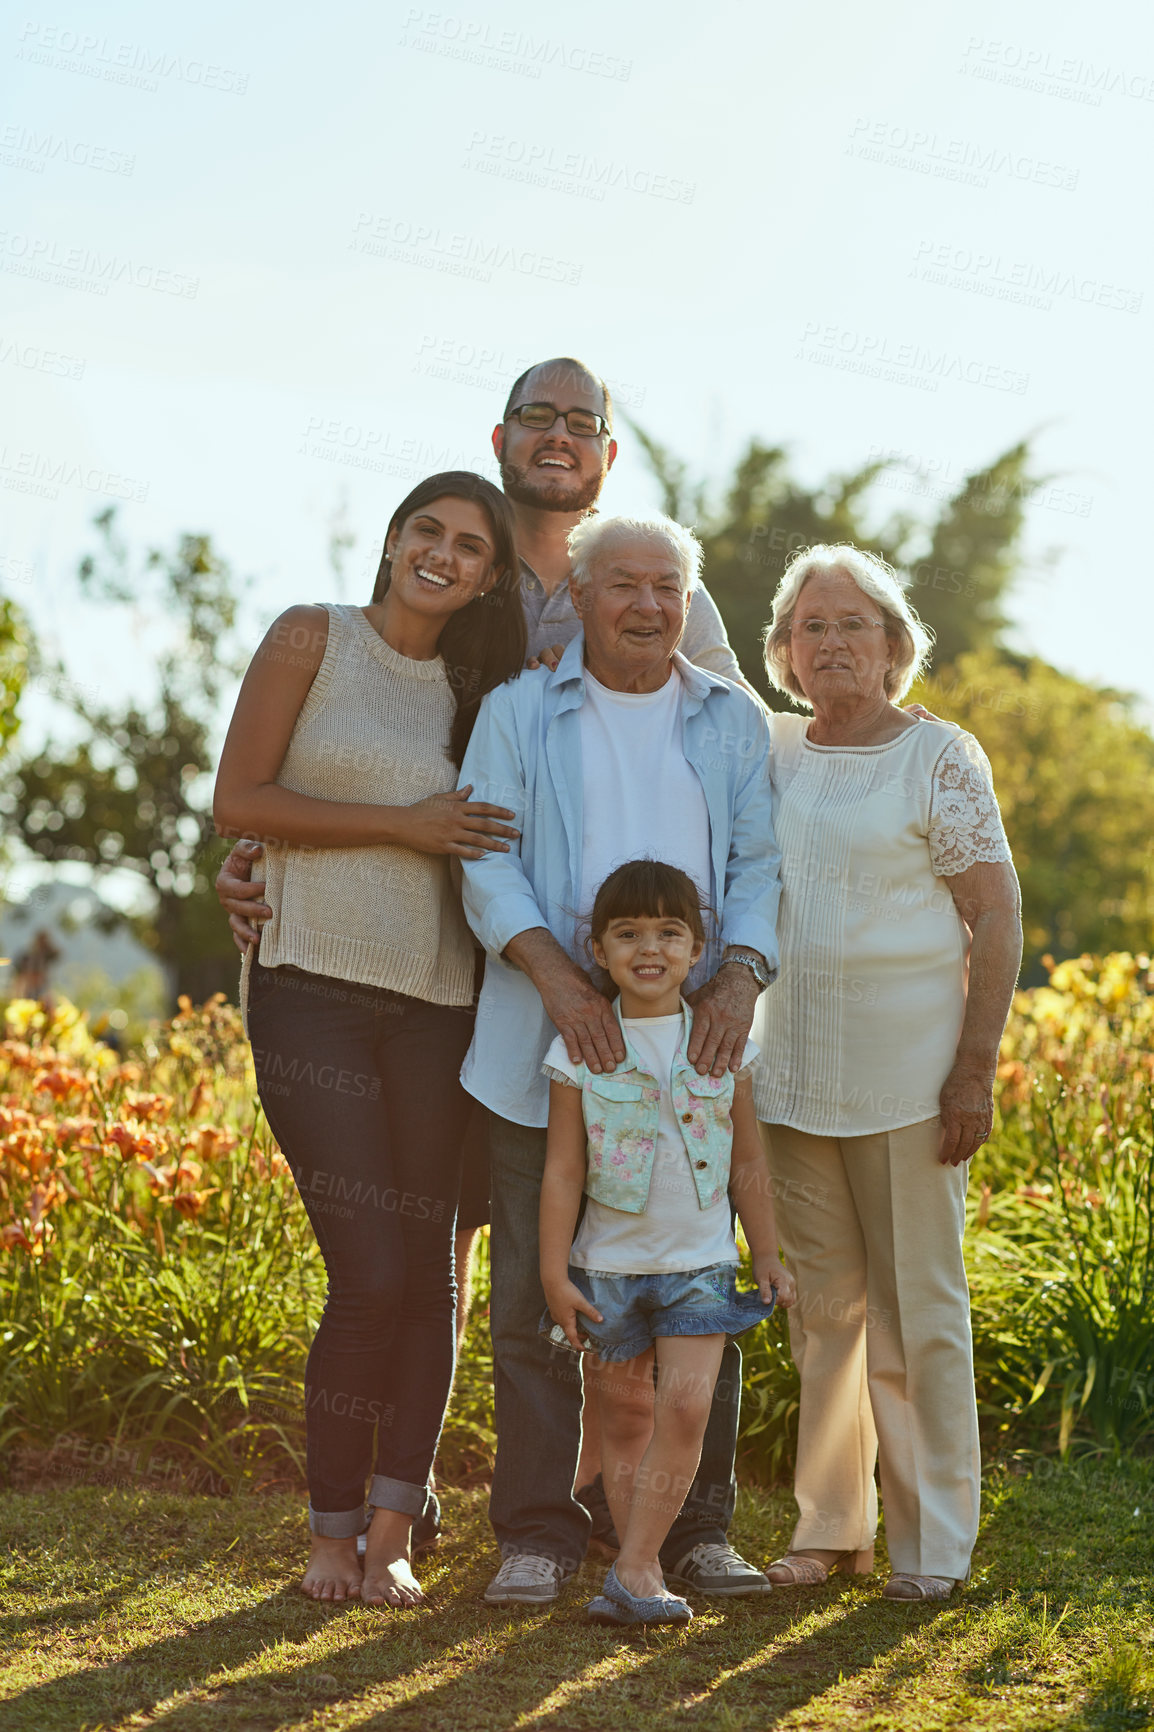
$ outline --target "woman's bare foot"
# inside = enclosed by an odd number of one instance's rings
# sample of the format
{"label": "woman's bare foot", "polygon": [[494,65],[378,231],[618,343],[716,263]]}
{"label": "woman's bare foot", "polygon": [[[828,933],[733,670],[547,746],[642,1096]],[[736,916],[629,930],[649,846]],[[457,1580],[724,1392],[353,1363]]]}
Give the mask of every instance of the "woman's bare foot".
{"label": "woman's bare foot", "polygon": [[424,1594],[412,1571],[410,1559],[410,1532],[413,1518],[400,1512],[377,1508],[368,1531],[360,1598],[364,1604],[402,1608],[424,1604]]}
{"label": "woman's bare foot", "polygon": [[311,1538],[310,1558],[300,1589],[315,1600],[336,1601],[359,1598],[362,1579],[355,1538],[334,1538],[313,1534]]}

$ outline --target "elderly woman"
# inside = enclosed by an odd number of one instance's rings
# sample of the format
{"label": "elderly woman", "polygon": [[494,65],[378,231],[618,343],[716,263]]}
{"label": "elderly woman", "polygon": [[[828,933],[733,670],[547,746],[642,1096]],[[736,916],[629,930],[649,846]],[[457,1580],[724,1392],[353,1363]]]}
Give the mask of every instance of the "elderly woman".
{"label": "elderly woman", "polygon": [[978,1523],[980,1465],[967,1285],[962,1254],[967,1163],[990,1134],[996,1057],[1022,954],[1018,888],[986,758],[973,737],[942,721],[919,719],[897,707],[928,656],[930,640],[885,563],[850,546],[815,546],[793,558],[776,596],[764,653],[771,680],[813,715],[777,715],[772,728],[775,829],[782,855],[781,976],[767,995],[756,1103],[771,1166],[783,1245],[800,1293],[789,1326],[801,1383],[796,1494],[800,1515],[789,1553],[766,1572],[778,1586],[819,1583],[833,1570],[870,1571],[877,1521],[874,1459],[879,1461],[892,1575],[883,1593],[898,1600],[944,1600],[967,1574]]}

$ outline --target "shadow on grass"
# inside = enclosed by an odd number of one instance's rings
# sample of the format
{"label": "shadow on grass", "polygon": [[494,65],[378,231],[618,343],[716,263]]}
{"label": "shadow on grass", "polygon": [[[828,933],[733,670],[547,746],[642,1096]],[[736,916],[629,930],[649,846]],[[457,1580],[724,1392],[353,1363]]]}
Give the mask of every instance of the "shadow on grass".
{"label": "shadow on grass", "polygon": [[920,1608],[915,1612],[873,1599],[841,1608],[831,1607],[816,1629],[797,1631],[795,1625],[759,1647],[751,1643],[747,1658],[732,1658],[699,1679],[689,1677],[681,1701],[668,1701],[658,1725],[674,1727],[704,1723],[731,1728],[769,1729],[800,1708],[818,1702],[828,1691],[854,1684],[891,1656],[884,1670],[883,1694],[923,1674],[933,1662],[924,1650],[896,1656],[912,1632],[951,1616],[948,1607]]}
{"label": "shadow on grass", "polygon": [[114,1609],[137,1589],[138,1583],[134,1580],[117,1589],[48,1607],[42,1606],[27,1612],[10,1611],[0,1616],[0,1637],[11,1636],[43,1626],[70,1625],[86,1626],[102,1614]]}
{"label": "shadow on grass", "polygon": [[[1053,1615],[1043,1632],[1038,1611],[1058,1613],[1090,1569],[1099,1574],[1120,1554],[1117,1534],[1095,1539],[1093,1486],[1070,1500],[1026,1483],[993,1498],[978,1551],[990,1560],[974,1586],[943,1606],[898,1606],[880,1600],[882,1572],[871,1582],[776,1593],[762,1600],[705,1603],[685,1631],[596,1630],[585,1622],[582,1602],[600,1586],[601,1565],[591,1565],[553,1612],[492,1612],[479,1602],[491,1560],[483,1517],[462,1511],[458,1534],[432,1571],[429,1609],[399,1616],[321,1607],[267,1580],[250,1604],[148,1641],[109,1661],[106,1648],[66,1675],[29,1685],[4,1703],[4,1724],[14,1732],[78,1732],[92,1724],[119,1725],[144,1715],[155,1732],[274,1732],[316,1716],[358,1732],[417,1726],[420,1732],[495,1732],[519,1721],[541,1732],[619,1726],[637,1732],[704,1727],[763,1732],[802,1708],[815,1724],[835,1726],[883,1712],[942,1669],[970,1687],[1021,1685],[1018,1669],[1029,1671],[1058,1626]],[[1122,1732],[1144,1725],[1151,1684],[1145,1658],[1092,1677],[1087,1701],[1062,1725]],[[10,1618],[11,1629],[63,1627],[71,1640],[75,1625],[113,1609],[132,1592],[117,1582],[108,1591]],[[1130,1484],[1110,1480],[1101,1497],[1125,1510],[1126,1576],[1134,1571]],[[979,1652],[954,1651],[960,1636]],[[1034,1591],[1019,1602],[1023,1579]]]}
{"label": "shadow on grass", "polygon": [[[193,1687],[220,1669],[237,1666],[263,1651],[277,1635],[268,1615],[277,1609],[283,1613],[285,1624],[299,1624],[294,1596],[279,1590],[241,1610],[201,1623],[188,1630],[133,1649],[105,1665],[84,1668],[13,1694],[4,1703],[4,1725],[13,1732],[80,1732],[94,1723],[94,1714],[101,1724],[150,1709],[168,1694]],[[292,1633],[305,1640],[313,1634],[319,1620],[314,1618]],[[96,1614],[108,1609],[107,1596],[93,1601]],[[311,1608],[303,1604],[299,1609],[307,1614]]]}
{"label": "shadow on grass", "polygon": [[[625,1724],[640,1728],[711,1723],[766,1728],[836,1685],[850,1680],[905,1640],[911,1629],[942,1616],[940,1608],[915,1615],[872,1602],[842,1605],[831,1597],[806,1595],[807,1604],[729,1608],[723,1623],[703,1616],[689,1631],[592,1631],[577,1611],[513,1618],[440,1618],[437,1633],[406,1621],[389,1641],[387,1628],[332,1655],[213,1688],[210,1698],[182,1704],[149,1720],[153,1732],[203,1732],[206,1726],[242,1726],[274,1732],[319,1709],[351,1711],[356,1732],[378,1732],[401,1723],[429,1732],[492,1732],[520,1721],[543,1732]],[[360,1704],[367,1693],[404,1681],[402,1697],[384,1705]],[[420,1670],[441,1658],[451,1676],[429,1679]],[[932,1662],[924,1654],[902,1668],[903,1675],[924,1669]],[[152,1665],[148,1652],[133,1658]]]}
{"label": "shadow on grass", "polygon": [[[316,1608],[285,1591],[132,1650],[119,1660],[30,1687],[5,1702],[5,1724],[15,1732],[77,1732],[95,1722],[114,1725],[145,1712],[154,1732],[202,1732],[205,1727],[243,1726],[273,1732],[318,1709],[343,1709],[359,1732],[406,1724],[430,1732],[486,1732],[520,1720],[545,1732],[575,1725],[663,1727],[728,1713],[727,1725],[771,1727],[783,1716],[870,1667],[927,1619],[869,1603],[843,1604],[820,1589],[801,1598],[727,1608],[725,1619],[702,1615],[687,1632],[592,1631],[576,1606],[556,1614],[496,1620],[469,1601],[449,1603],[431,1625],[410,1615],[365,1631],[362,1608],[353,1608],[348,1641],[337,1651],[212,1687],[211,1677],[246,1666],[277,1642],[308,1642],[342,1613]],[[358,1706],[365,1696],[390,1685],[404,1693],[388,1704]],[[189,1689],[202,1693],[157,1715],[158,1702]],[[427,1668],[440,1663],[450,1675],[428,1678]]]}

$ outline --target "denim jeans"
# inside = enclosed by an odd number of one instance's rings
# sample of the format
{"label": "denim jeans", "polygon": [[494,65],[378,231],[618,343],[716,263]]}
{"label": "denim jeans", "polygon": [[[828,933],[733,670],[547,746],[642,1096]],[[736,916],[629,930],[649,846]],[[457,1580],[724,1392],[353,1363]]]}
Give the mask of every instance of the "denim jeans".
{"label": "denim jeans", "polygon": [[301,1194],[325,1264],[329,1292],[306,1367],[307,1467],[312,1531],[339,1538],[362,1531],[367,1478],[371,1505],[420,1515],[453,1376],[455,1354],[453,1240],[463,1134],[472,1104],[456,1080],[472,1031],[472,1010],[439,1006],[389,991],[287,968],[263,969],[258,963],[251,972],[248,1018],[260,1100]]}
{"label": "denim jeans", "polygon": [[[580,1447],[582,1390],[580,1364],[569,1350],[552,1347],[538,1328],[546,1304],[539,1274],[538,1219],[547,1132],[489,1114],[492,1206],[491,1245],[491,1324],[493,1340],[497,1451],[489,1514],[502,1554],[535,1553],[553,1558],[570,1574],[581,1565],[592,1525],[587,1510],[573,1498],[573,1482]],[[741,1354],[735,1342],[726,1342],[697,1478],[660,1552],[665,1567],[672,1568],[699,1542],[724,1543],[736,1500],[734,1463],[741,1394]]]}

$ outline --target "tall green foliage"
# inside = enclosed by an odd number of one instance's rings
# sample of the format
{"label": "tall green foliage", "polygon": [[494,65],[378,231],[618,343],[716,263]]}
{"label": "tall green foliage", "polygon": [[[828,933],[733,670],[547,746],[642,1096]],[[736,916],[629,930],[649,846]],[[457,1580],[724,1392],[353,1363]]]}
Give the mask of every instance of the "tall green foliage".
{"label": "tall green foliage", "polygon": [[924,560],[914,562],[912,572],[918,610],[935,631],[935,667],[951,663],[961,654],[994,646],[1007,623],[1003,605],[1018,574],[1025,499],[1041,478],[1030,475],[1030,451],[1024,441],[1010,449],[985,469],[968,476],[939,513]]}

